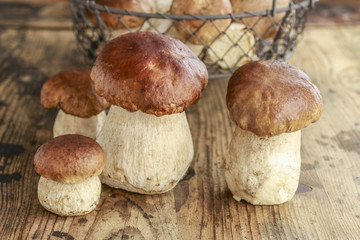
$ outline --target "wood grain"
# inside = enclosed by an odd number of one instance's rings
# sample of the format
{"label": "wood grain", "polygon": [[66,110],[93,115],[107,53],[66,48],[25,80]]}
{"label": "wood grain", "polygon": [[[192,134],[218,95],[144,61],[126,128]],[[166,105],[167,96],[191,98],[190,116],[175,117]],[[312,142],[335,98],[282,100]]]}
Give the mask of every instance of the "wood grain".
{"label": "wood grain", "polygon": [[103,186],[100,204],[91,214],[78,217],[60,217],[48,212],[41,207],[36,196],[38,177],[33,169],[32,162],[34,153],[39,146],[50,138],[56,111],[43,109],[39,102],[39,94],[42,83],[55,73],[66,68],[83,66],[82,58],[77,50],[73,33],[67,30],[50,31],[46,30],[0,28],[0,35],[0,201],[0,239],[191,239],[357,239],[360,233],[360,110],[360,26],[346,27],[316,27],[308,28],[294,56],[289,62],[303,69],[319,87],[324,99],[324,112],[322,118],[316,123],[303,130],[301,188],[290,202],[276,206],[255,206],[242,202],[236,202],[227,188],[223,173],[222,161],[234,129],[225,106],[227,79],[217,79],[211,80],[198,104],[190,107],[187,114],[195,145],[195,157],[186,177],[171,191],[162,195],[145,196]]}

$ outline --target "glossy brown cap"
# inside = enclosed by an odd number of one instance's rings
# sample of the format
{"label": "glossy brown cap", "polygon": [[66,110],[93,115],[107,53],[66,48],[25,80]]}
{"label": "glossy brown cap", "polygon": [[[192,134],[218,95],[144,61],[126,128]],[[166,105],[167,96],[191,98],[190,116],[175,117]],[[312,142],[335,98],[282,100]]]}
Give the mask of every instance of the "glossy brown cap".
{"label": "glossy brown cap", "polygon": [[50,140],[41,146],[40,147],[35,154],[34,159],[34,165],[35,171],[43,177],[59,182],[66,183],[73,183],[81,181],[87,178],[100,175],[105,165],[105,154],[100,145],[93,139],[81,135],[73,134],[59,136]]}
{"label": "glossy brown cap", "polygon": [[90,77],[90,71],[87,69],[67,69],[57,74],[45,82],[41,90],[41,103],[44,107],[49,109],[58,107],[64,111],[65,113],[80,117],[90,117],[98,114],[109,106],[109,103],[103,98],[96,94],[94,84]]}
{"label": "glossy brown cap", "polygon": [[231,119],[241,128],[252,132],[262,138],[274,136],[283,133],[296,131],[301,129],[318,120],[322,113],[322,98],[318,89],[310,80],[308,76],[301,70],[284,62],[269,60],[248,63],[237,69],[229,80],[226,101],[229,111]]}
{"label": "glossy brown cap", "polygon": [[200,61],[188,47],[178,40],[159,34],[147,32],[137,32],[122,35],[112,40],[104,46],[93,67],[91,73],[91,77],[95,83],[96,92],[113,105],[117,105],[132,112],[139,110],[145,113],[161,116],[166,114],[179,113],[184,111],[189,105],[197,102],[208,81],[208,74],[204,63]]}
{"label": "glossy brown cap", "polygon": [[[155,8],[155,4],[154,4],[153,0],[96,0],[95,2],[100,5],[105,6],[112,8],[119,9],[124,9],[129,11],[138,12],[153,13]],[[136,17],[127,15],[123,16],[114,14],[111,14],[106,11],[100,11],[100,17],[104,24],[111,29],[122,29],[126,28],[124,24],[120,21],[119,21],[118,17],[121,17],[121,20],[130,28],[138,27],[144,22],[145,18]],[[94,25],[96,23],[96,19],[94,15],[88,11],[89,16]]]}

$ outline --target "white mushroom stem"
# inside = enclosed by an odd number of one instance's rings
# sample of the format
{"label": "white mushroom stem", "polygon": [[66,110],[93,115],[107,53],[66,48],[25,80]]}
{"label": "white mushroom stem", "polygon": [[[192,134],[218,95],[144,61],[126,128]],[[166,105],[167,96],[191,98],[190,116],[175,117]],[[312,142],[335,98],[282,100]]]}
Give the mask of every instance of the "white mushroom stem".
{"label": "white mushroom stem", "polygon": [[105,111],[103,111],[97,115],[93,116],[89,118],[83,118],[67,114],[60,109],[55,120],[53,131],[53,138],[60,135],[71,134],[78,134],[89,137],[96,140],[96,137],[100,131],[106,119],[106,115]]}
{"label": "white mushroom stem", "polygon": [[235,131],[230,144],[228,152],[225,158],[225,176],[228,186],[233,194],[234,198],[239,201],[242,199],[250,203],[258,205],[266,205],[279,204],[290,200],[294,195],[298,186],[301,162],[300,154],[301,136],[301,131],[289,133],[285,133],[268,138],[260,138],[251,132],[242,130],[240,127],[236,127]]}
{"label": "white mushroom stem", "polygon": [[44,208],[52,212],[62,216],[70,216],[83,215],[92,211],[97,205],[99,201],[101,192],[101,183],[98,176],[94,176],[86,179],[82,181],[75,183],[62,183],[47,179],[48,178],[40,177],[38,188],[38,197],[41,204]]}
{"label": "white mushroom stem", "polygon": [[97,139],[98,142],[102,147],[106,154],[106,165],[100,177],[102,182],[112,187],[145,194],[152,194],[166,192],[173,188],[186,172],[192,160],[194,151],[192,139],[185,112],[158,117],[138,111],[132,113],[119,107],[112,105],[109,112],[105,123]]}

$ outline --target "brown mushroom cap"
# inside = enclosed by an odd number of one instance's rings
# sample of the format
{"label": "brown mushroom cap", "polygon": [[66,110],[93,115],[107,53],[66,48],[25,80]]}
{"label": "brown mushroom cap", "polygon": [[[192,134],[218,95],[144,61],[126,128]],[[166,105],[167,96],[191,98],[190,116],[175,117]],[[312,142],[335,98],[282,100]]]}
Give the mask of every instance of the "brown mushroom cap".
{"label": "brown mushroom cap", "polygon": [[237,69],[229,80],[226,101],[229,111],[231,119],[241,128],[252,132],[261,138],[274,136],[286,132],[291,132],[299,130],[318,120],[322,113],[322,98],[319,91],[316,86],[312,84],[308,76],[301,70],[284,62],[269,60],[248,63]]}
{"label": "brown mushroom cap", "polygon": [[[109,7],[117,9],[125,9],[129,11],[137,12],[154,13],[155,5],[153,1],[154,0],[97,0],[95,2],[100,5]],[[110,14],[106,12],[100,11],[100,17],[105,25],[112,29],[120,29],[127,28],[117,19],[122,15]],[[120,18],[129,28],[134,28],[140,26],[144,22],[145,18],[141,18],[127,15]],[[91,21],[94,23],[96,22],[96,18],[92,13],[88,12]]]}
{"label": "brown mushroom cap", "polygon": [[81,181],[87,178],[100,175],[105,165],[105,154],[100,145],[94,140],[88,137],[76,134],[70,134],[68,135],[64,135],[51,139],[40,147],[35,154],[34,159],[34,165],[35,171],[43,177],[59,182],[66,183],[73,183]]}
{"label": "brown mushroom cap", "polygon": [[139,110],[146,113],[161,116],[166,114],[179,113],[184,111],[189,105],[197,102],[201,94],[207,83],[208,77],[207,70],[205,66],[193,53],[188,47],[178,40],[173,39],[167,36],[148,32],[136,32],[122,35],[112,40],[104,46],[93,67],[91,73],[91,77],[95,83],[96,92],[112,104],[117,105],[132,112]]}
{"label": "brown mushroom cap", "polygon": [[57,74],[45,82],[41,90],[41,104],[46,108],[56,108],[58,107],[66,113],[80,117],[90,117],[98,114],[109,106],[109,103],[103,98],[97,95],[95,91],[94,84],[90,77],[90,71],[86,69],[67,69]]}

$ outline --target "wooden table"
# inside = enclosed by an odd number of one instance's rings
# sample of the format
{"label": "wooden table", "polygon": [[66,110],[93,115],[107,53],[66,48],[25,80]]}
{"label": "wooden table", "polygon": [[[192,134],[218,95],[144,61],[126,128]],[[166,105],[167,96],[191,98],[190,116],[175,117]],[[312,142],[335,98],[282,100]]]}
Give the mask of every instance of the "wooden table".
{"label": "wooden table", "polygon": [[234,200],[225,182],[222,161],[234,129],[225,105],[227,79],[215,79],[210,81],[199,103],[188,108],[187,114],[195,145],[195,158],[185,178],[170,192],[159,195],[145,196],[103,186],[100,204],[91,214],[78,217],[59,217],[43,209],[37,198],[37,185],[39,177],[33,169],[32,161],[36,149],[50,138],[56,110],[46,110],[40,105],[39,94],[43,82],[64,68],[85,66],[77,49],[73,32],[65,27],[54,30],[40,27],[22,29],[8,24],[0,26],[0,232],[0,239],[201,239],[359,239],[360,233],[360,26],[324,27],[309,27],[290,62],[305,71],[322,92],[324,103],[324,113],[319,121],[303,130],[302,143],[302,168],[298,192],[290,202],[275,206],[255,206]]}

